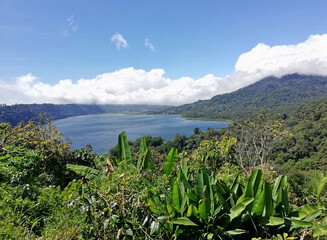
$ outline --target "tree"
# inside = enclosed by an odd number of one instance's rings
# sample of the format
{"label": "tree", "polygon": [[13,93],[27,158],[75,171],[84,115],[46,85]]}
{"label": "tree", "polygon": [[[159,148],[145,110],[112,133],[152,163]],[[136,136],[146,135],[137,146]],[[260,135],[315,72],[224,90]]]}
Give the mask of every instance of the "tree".
{"label": "tree", "polygon": [[19,152],[24,159],[27,156],[31,153],[36,152],[41,161],[38,161],[32,164],[33,168],[39,168],[44,174],[44,178],[48,184],[52,184],[64,186],[71,180],[71,176],[67,174],[67,171],[65,166],[71,159],[69,150],[71,145],[70,142],[62,140],[62,133],[58,132],[55,127],[48,118],[45,118],[40,115],[38,121],[29,121],[26,125],[22,122],[15,127],[11,128],[5,127],[0,130],[0,155],[6,155],[10,156],[14,153],[18,156],[16,153]]}
{"label": "tree", "polygon": [[230,135],[237,138],[237,141],[235,149],[236,151],[236,157],[241,167],[244,168],[248,167],[252,168],[258,165],[263,165],[268,163],[268,155],[272,150],[278,141],[280,141],[284,136],[289,135],[289,132],[285,129],[284,120],[277,121],[269,119],[269,114],[263,110],[261,113],[250,119],[243,121],[239,121],[234,123],[229,126],[229,131]]}
{"label": "tree", "polygon": [[0,151],[7,151],[5,147],[11,145],[16,146],[20,146],[28,149],[35,150],[39,150],[43,156],[49,157],[59,152],[67,152],[71,146],[70,142],[62,140],[62,133],[57,131],[55,127],[51,122],[50,119],[46,118],[40,115],[37,121],[30,121],[25,125],[22,121],[15,127],[9,129],[8,124],[1,124],[0,129]]}
{"label": "tree", "polygon": [[194,134],[196,134],[196,135],[200,133],[200,129],[197,127],[195,128],[194,129]]}

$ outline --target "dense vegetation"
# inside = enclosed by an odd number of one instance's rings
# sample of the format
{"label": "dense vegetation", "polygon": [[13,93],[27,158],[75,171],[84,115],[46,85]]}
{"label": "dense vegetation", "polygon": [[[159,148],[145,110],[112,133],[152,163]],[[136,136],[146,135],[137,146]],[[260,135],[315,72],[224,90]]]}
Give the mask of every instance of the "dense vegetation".
{"label": "dense vegetation", "polygon": [[150,110],[162,110],[168,107],[167,106],[133,105],[94,105],[72,104],[57,105],[53,104],[18,104],[14,105],[0,105],[0,123],[5,122],[9,123],[13,126],[22,121],[27,122],[38,117],[39,114],[46,114],[49,118],[54,119],[60,119],[74,116],[83,115],[93,114],[110,113],[133,112],[138,112],[145,113]]}
{"label": "dense vegetation", "polygon": [[324,98],[327,94],[327,77],[292,74],[281,77],[282,78],[270,77],[266,78],[256,83],[238,90],[234,92],[215,96],[209,100],[204,100],[176,107],[163,111],[159,111],[156,113],[180,114],[186,118],[222,119],[234,120],[246,117],[250,117],[253,113],[257,112],[261,109],[267,108],[271,114],[289,115],[295,112],[299,107],[302,104],[309,100]]}
{"label": "dense vegetation", "polygon": [[124,132],[119,135],[117,146],[109,151],[108,155],[96,155],[90,146],[79,150],[70,150],[70,143],[65,141],[48,120],[42,118],[37,121],[18,124],[15,128],[3,122],[0,126],[0,239],[7,239],[265,239],[326,239],[327,229],[326,209],[327,203],[326,187],[327,183],[327,100],[305,104],[295,114],[284,119],[271,118],[270,114],[263,111],[247,119],[236,121],[227,128],[219,131],[209,129],[205,133],[196,128],[190,137],[178,135],[171,141],[165,142],[160,138],[145,137],[129,143]]}

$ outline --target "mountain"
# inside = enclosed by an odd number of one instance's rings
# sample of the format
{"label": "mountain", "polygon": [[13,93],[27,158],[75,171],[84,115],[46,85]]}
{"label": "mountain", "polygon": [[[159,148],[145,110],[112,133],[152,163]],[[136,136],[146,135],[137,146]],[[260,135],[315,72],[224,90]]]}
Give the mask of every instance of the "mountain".
{"label": "mountain", "polygon": [[166,114],[181,114],[182,117],[187,118],[221,119],[226,120],[232,120],[247,117],[262,109],[266,109],[273,114],[283,114],[288,115],[296,111],[300,105],[310,100],[319,100],[327,97],[327,77],[294,74],[290,75],[286,75],[280,78],[274,77],[267,77],[253,84],[233,92],[215,96],[209,100],[203,100],[193,103],[171,108],[157,113]]}
{"label": "mountain", "polygon": [[18,123],[22,121],[26,122],[32,119],[37,118],[39,114],[43,114],[50,118],[54,119],[60,119],[74,116],[83,115],[93,114],[110,113],[119,113],[130,112],[145,113],[149,111],[161,111],[169,106],[141,105],[94,105],[72,104],[64,104],[60,105],[52,104],[17,104],[15,105],[0,105],[0,122],[7,122],[14,126]]}

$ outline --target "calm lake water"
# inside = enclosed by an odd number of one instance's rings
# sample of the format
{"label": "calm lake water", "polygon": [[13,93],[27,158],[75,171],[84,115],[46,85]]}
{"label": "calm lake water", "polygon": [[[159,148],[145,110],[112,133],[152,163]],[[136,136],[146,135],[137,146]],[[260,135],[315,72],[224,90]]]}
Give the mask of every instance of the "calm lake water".
{"label": "calm lake water", "polygon": [[203,121],[191,121],[182,119],[175,115],[135,115],[113,114],[99,114],[95,115],[89,115],[72,117],[54,121],[54,123],[59,131],[64,133],[64,136],[70,138],[73,144],[73,149],[78,149],[84,147],[88,144],[92,145],[94,151],[99,154],[106,154],[110,148],[114,147],[117,144],[119,132],[126,131],[128,139],[132,141],[144,136],[150,135],[154,137],[161,137],[167,140],[173,139],[175,134],[177,133],[188,136],[192,134],[195,128],[197,127],[204,131],[211,127],[218,130],[229,125],[229,122]]}

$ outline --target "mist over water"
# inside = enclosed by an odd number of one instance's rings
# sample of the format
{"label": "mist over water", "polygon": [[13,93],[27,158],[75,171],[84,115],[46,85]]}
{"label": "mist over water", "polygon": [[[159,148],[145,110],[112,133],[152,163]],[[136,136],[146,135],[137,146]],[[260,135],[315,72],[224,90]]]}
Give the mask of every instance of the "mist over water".
{"label": "mist over water", "polygon": [[182,119],[175,115],[135,115],[113,114],[99,114],[95,115],[78,116],[54,121],[58,131],[64,133],[64,136],[70,138],[73,144],[73,149],[78,149],[84,147],[88,144],[92,145],[94,152],[101,154],[107,153],[110,148],[114,147],[117,144],[119,132],[126,131],[128,140],[133,141],[141,137],[149,135],[156,137],[163,137],[166,141],[173,139],[175,134],[190,136],[196,127],[197,127],[204,131],[211,127],[218,130],[229,125],[229,122],[203,121],[190,121]]}

